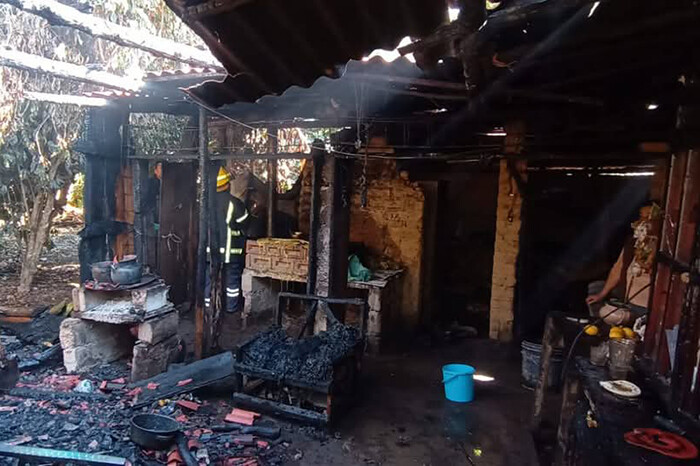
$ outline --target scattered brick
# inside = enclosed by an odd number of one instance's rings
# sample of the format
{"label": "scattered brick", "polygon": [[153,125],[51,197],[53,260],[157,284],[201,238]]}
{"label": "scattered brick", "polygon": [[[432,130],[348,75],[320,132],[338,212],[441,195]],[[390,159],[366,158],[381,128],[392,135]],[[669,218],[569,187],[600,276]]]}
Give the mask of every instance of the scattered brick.
{"label": "scattered brick", "polygon": [[141,387],[138,387],[126,393],[126,396],[131,397],[135,397],[138,395],[143,391]]}
{"label": "scattered brick", "polygon": [[247,417],[235,416],[232,412],[225,417],[225,421],[231,423],[236,423],[245,425],[250,426],[252,426],[254,422],[254,418],[252,417]]}
{"label": "scattered brick", "polygon": [[200,405],[198,403],[191,401],[183,400],[179,400],[175,403],[179,406],[188,409],[192,411],[196,411],[199,409]]}

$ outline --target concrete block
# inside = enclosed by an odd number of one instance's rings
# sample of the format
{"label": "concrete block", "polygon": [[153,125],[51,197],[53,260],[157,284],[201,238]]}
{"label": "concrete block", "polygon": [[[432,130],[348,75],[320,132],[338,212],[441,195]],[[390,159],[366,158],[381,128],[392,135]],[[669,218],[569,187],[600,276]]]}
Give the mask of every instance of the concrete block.
{"label": "concrete block", "polygon": [[63,350],[64,364],[68,372],[83,372],[106,363],[117,360],[130,353],[133,340],[129,333],[127,326],[122,326],[86,321],[74,318],[69,318],[62,321],[59,333],[59,337]]}
{"label": "concrete block", "polygon": [[72,294],[72,300],[74,308],[74,311],[81,311],[81,306],[80,308],[81,303],[80,296],[80,289],[78,288],[73,288],[71,292]]}
{"label": "concrete block", "polygon": [[152,377],[166,371],[169,363],[173,361],[179,350],[179,337],[174,335],[159,343],[151,345],[145,342],[139,342],[134,346],[132,364],[131,381],[134,382]]}
{"label": "concrete block", "polygon": [[151,344],[158,343],[178,333],[179,317],[178,313],[174,311],[159,317],[149,319],[138,326],[138,340]]}

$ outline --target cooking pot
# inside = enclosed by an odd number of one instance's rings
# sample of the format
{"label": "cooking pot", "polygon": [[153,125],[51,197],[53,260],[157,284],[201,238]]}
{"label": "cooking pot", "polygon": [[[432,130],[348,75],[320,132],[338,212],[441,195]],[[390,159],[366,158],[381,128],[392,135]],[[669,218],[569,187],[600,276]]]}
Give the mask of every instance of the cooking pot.
{"label": "cooking pot", "polygon": [[107,283],[112,283],[111,275],[112,265],[112,261],[104,261],[102,262],[97,262],[92,264],[91,268],[93,279],[98,282]]}
{"label": "cooking pot", "polygon": [[178,422],[174,419],[167,416],[155,414],[140,414],[132,417],[130,424],[130,437],[132,441],[144,448],[154,450],[164,450],[169,448],[175,441],[180,427]]}
{"label": "cooking pot", "polygon": [[186,466],[199,466],[197,460],[189,450],[187,438],[179,431],[180,425],[176,420],[168,416],[156,414],[140,414],[132,417],[130,423],[130,437],[132,441],[143,448],[150,450],[168,450],[175,442],[181,457]]}
{"label": "cooking pot", "polygon": [[118,262],[111,265],[111,279],[113,283],[120,285],[130,285],[139,282],[142,277],[142,265],[134,260],[133,261],[123,262]]}
{"label": "cooking pot", "polygon": [[128,255],[124,255],[122,259],[118,261],[120,262],[118,263],[127,263],[136,262],[137,260],[137,256],[132,254]]}

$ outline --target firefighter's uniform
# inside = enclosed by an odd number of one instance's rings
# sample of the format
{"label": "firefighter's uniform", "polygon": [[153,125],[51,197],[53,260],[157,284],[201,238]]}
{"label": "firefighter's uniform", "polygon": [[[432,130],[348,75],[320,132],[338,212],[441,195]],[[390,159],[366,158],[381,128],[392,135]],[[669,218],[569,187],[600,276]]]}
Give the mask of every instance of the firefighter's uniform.
{"label": "firefighter's uniform", "polygon": [[[223,282],[225,286],[225,309],[229,312],[235,312],[240,309],[241,301],[241,277],[244,266],[244,252],[246,240],[245,231],[250,219],[249,214],[243,202],[229,193],[229,184],[232,176],[222,167],[219,171],[217,177],[217,192],[213,200],[209,233],[209,245],[207,252],[213,265],[217,268],[222,264],[223,276]],[[211,303],[211,286],[210,267],[207,267],[205,290],[205,306],[209,307]]]}

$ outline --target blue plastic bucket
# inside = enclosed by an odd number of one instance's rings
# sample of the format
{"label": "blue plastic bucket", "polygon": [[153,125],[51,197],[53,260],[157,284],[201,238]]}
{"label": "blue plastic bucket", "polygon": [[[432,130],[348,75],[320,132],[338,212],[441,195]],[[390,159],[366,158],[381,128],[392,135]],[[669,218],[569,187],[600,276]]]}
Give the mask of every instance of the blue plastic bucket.
{"label": "blue plastic bucket", "polygon": [[474,382],[473,377],[475,370],[472,366],[461,364],[449,364],[442,367],[444,388],[446,398],[451,401],[464,403],[472,401],[474,397]]}

